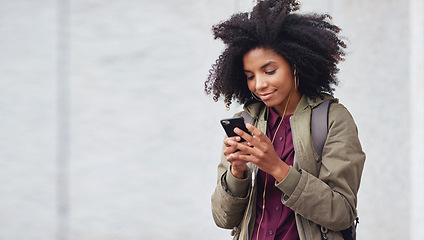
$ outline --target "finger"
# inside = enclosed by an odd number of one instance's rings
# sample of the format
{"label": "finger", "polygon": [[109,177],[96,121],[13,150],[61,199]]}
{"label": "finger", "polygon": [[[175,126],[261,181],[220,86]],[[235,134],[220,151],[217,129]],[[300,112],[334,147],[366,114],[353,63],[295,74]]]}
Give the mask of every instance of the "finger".
{"label": "finger", "polygon": [[223,152],[224,155],[227,156],[233,153],[234,153],[239,150],[240,149],[238,149],[234,146],[228,146],[230,147],[226,147]]}
{"label": "finger", "polygon": [[234,162],[242,162],[247,163],[247,161],[240,159],[245,157],[241,157],[245,155],[243,153],[243,155],[238,152],[234,152],[236,153],[232,153],[226,156],[227,157],[227,161],[231,163]]}
{"label": "finger", "polygon": [[252,139],[252,135],[248,133],[245,132],[239,128],[235,128],[234,131],[234,132],[242,138],[247,141],[251,141],[249,140]]}
{"label": "finger", "polygon": [[252,147],[250,143],[246,141],[240,142],[235,141],[231,139],[227,139],[229,140],[224,142],[226,143],[226,146],[230,147],[234,147],[238,149],[239,149],[240,146]]}
{"label": "finger", "polygon": [[227,156],[227,161],[231,162],[235,162],[234,161],[247,163],[248,162],[256,163],[257,162],[257,158],[252,155],[245,152],[239,151],[234,153],[233,153]]}
{"label": "finger", "polygon": [[249,142],[245,143],[239,143],[236,145],[235,146],[239,151],[238,150],[237,154],[242,155],[249,155],[256,154],[257,149],[253,148],[253,146],[249,144]]}
{"label": "finger", "polygon": [[[257,128],[250,124],[246,124],[246,128],[247,127],[249,131],[253,133],[253,136],[241,130],[236,128],[234,131],[243,138],[247,140],[247,145],[251,147],[258,147],[262,149],[264,146],[264,144],[270,143],[270,141],[266,135],[261,131]],[[237,147],[241,150],[243,149],[241,148]]]}
{"label": "finger", "polygon": [[224,139],[224,144],[228,147],[230,146],[229,142],[232,141],[239,142],[241,141],[241,137],[237,136],[233,137],[229,137]]}
{"label": "finger", "polygon": [[235,137],[230,137],[230,141],[231,140],[239,142],[241,141],[241,137],[239,136],[233,136]]}
{"label": "finger", "polygon": [[250,147],[247,142],[237,142],[232,139],[227,139],[229,140],[225,140],[226,147],[223,152],[225,156],[229,156],[227,155],[240,151],[240,148],[241,146]]}
{"label": "finger", "polygon": [[[241,143],[231,142],[232,145],[231,146],[238,150],[234,151],[235,152],[228,152],[228,154],[224,155],[228,157],[226,158],[235,159],[239,159],[240,157],[241,156],[246,155],[246,156],[250,155],[254,155],[256,156],[258,151],[259,151],[258,149],[254,148],[247,143],[245,142]],[[250,159],[242,158],[245,160],[249,160]],[[232,155],[231,157],[229,156]]]}
{"label": "finger", "polygon": [[246,122],[246,126],[249,131],[255,136],[259,138],[262,138],[267,136],[260,130],[251,124],[247,123]]}

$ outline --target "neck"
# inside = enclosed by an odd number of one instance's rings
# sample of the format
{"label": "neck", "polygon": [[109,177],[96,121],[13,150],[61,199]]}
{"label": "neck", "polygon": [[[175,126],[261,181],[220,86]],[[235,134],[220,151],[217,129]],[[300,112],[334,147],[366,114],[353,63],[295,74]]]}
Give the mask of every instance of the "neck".
{"label": "neck", "polygon": [[302,96],[298,91],[293,91],[287,98],[280,106],[275,106],[274,108],[277,113],[281,116],[283,116],[283,117],[287,115],[294,114],[294,113],[299,102]]}

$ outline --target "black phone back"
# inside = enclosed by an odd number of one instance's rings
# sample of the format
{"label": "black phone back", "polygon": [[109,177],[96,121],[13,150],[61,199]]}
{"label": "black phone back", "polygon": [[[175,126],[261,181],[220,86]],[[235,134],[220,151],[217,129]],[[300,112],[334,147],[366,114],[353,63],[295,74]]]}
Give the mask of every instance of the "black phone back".
{"label": "black phone back", "polygon": [[[233,118],[223,119],[220,121],[228,137],[238,136],[236,135],[238,134],[234,133],[234,128],[238,127],[238,128],[247,133],[249,133],[245,125],[244,118],[242,117],[235,117]],[[243,141],[244,141],[244,139],[240,140]]]}

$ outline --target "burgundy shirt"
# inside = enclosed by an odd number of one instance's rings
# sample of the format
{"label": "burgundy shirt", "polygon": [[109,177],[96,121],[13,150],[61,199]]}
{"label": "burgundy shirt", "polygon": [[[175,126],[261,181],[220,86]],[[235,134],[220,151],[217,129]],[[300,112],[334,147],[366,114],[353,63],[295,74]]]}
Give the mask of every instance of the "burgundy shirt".
{"label": "burgundy shirt", "polygon": [[[257,205],[256,207],[257,213],[254,231],[253,230],[252,240],[299,240],[294,214],[294,213],[291,209],[282,204],[281,200],[282,194],[281,190],[275,187],[275,178],[259,169],[257,180],[258,187],[257,190]],[[294,157],[294,149],[290,123],[291,114],[284,117],[284,118],[276,134],[273,145],[276,152],[284,162],[289,165],[293,165]],[[281,118],[271,107],[267,127],[267,135],[271,141],[280,122]],[[265,210],[262,209],[263,203],[263,195],[265,180],[267,176],[267,184],[265,194]],[[258,239],[257,238],[258,229],[262,214],[264,214],[260,228]]]}

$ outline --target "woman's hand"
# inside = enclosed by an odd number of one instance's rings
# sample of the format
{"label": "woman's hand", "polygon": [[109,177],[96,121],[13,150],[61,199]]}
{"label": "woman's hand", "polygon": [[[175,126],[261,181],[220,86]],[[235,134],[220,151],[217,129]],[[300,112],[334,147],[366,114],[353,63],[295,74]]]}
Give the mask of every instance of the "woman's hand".
{"label": "woman's hand", "polygon": [[235,143],[239,143],[241,145],[245,145],[248,143],[244,142],[240,143],[241,139],[241,137],[237,136],[235,137],[231,137],[224,139],[224,143],[226,147],[223,153],[227,158],[231,165],[231,173],[237,178],[242,179],[244,176],[244,172],[247,168],[246,161],[242,161],[237,159],[229,159],[230,155],[240,151],[236,146],[235,148]]}
{"label": "woman's hand", "polygon": [[[230,138],[226,143],[228,151],[226,155],[225,151],[224,154],[229,162],[237,165],[232,168],[240,168],[240,170],[244,168],[242,175],[246,167],[246,163],[251,162],[258,166],[262,170],[273,176],[278,182],[282,181],[287,174],[290,168],[287,164],[282,161],[275,151],[273,145],[268,137],[257,128],[250,124],[245,124],[249,131],[253,133],[253,136],[237,128],[233,131],[247,141],[242,143],[238,141],[234,141]],[[232,171],[233,175],[237,177]],[[236,152],[237,149],[241,150]]]}

